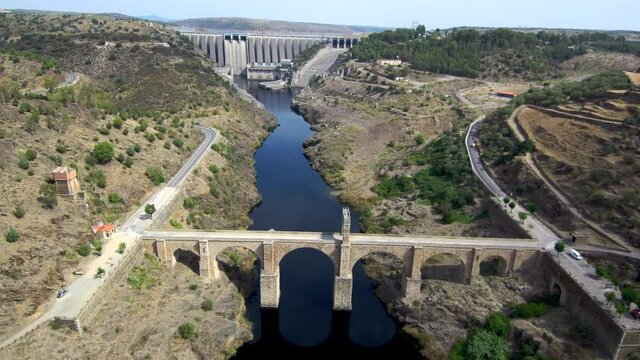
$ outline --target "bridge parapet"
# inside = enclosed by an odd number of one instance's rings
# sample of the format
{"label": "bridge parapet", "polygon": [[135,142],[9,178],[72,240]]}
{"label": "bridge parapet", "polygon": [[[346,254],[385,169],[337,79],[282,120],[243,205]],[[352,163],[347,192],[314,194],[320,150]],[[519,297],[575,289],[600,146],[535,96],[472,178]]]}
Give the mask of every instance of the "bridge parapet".
{"label": "bridge parapet", "polygon": [[325,233],[238,231],[218,232],[178,231],[151,231],[143,234],[142,238],[146,249],[152,252],[166,264],[173,266],[183,252],[190,252],[197,259],[198,273],[205,277],[218,278],[221,269],[216,257],[226,249],[232,247],[243,247],[253,252],[260,262],[260,290],[261,306],[267,308],[277,308],[280,300],[280,287],[279,266],[282,259],[292,251],[303,248],[316,249],[330,258],[334,265],[334,308],[338,310],[350,310],[353,285],[352,271],[357,262],[371,254],[380,253],[390,254],[402,261],[402,292],[404,297],[411,298],[419,295],[425,268],[428,276],[430,267],[440,274],[446,274],[451,264],[438,265],[439,257],[454,259],[458,264],[451,268],[460,272],[460,282],[468,283],[472,277],[482,275],[482,263],[489,260],[505,267],[497,275],[506,275],[520,268],[523,262],[539,253],[536,243],[521,239],[488,239],[378,235],[349,234],[345,231],[350,219],[344,213],[344,225],[342,234]]}

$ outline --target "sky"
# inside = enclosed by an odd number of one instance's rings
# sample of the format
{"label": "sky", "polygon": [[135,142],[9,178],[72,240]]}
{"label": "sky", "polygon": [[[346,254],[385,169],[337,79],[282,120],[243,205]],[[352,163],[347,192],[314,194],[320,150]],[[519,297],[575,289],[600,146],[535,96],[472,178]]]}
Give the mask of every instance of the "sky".
{"label": "sky", "polygon": [[155,15],[171,19],[179,19],[203,17],[243,17],[336,24],[381,26],[386,27],[410,27],[414,21],[423,24],[429,29],[463,26],[571,28],[613,30],[640,30],[638,18],[640,11],[640,0],[437,0],[270,0],[245,0],[239,1],[201,0],[0,0],[0,8],[15,9],[32,9],[83,12],[115,12],[135,16]]}

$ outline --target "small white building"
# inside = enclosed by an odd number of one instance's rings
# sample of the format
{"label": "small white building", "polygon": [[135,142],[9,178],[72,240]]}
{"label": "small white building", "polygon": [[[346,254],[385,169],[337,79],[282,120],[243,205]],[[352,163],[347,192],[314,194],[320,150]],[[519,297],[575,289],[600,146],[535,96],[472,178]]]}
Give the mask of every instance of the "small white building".
{"label": "small white building", "polygon": [[377,65],[388,66],[400,66],[402,63],[403,62],[399,59],[380,59],[375,61]]}

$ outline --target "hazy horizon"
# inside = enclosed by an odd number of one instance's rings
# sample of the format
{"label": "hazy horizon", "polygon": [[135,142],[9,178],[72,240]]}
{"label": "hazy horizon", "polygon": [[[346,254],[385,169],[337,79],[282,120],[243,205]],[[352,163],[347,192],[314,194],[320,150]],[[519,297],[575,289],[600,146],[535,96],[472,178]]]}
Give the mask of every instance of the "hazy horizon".
{"label": "hazy horizon", "polygon": [[90,13],[119,13],[136,17],[155,16],[173,20],[212,17],[232,17],[318,23],[326,24],[389,27],[409,27],[415,22],[423,24],[428,28],[480,27],[547,28],[640,31],[640,25],[635,16],[640,10],[640,2],[629,0],[613,0],[606,2],[567,0],[561,2],[548,0],[529,1],[517,4],[503,0],[489,0],[471,3],[463,0],[451,0],[445,3],[428,0],[417,4],[409,0],[396,0],[391,10],[389,3],[378,0],[368,1],[358,0],[347,3],[339,0],[325,0],[322,6],[314,6],[312,10],[300,9],[307,6],[290,0],[277,1],[277,6],[263,1],[246,0],[241,6],[220,7],[205,0],[188,0],[180,2],[144,0],[133,2],[127,0],[97,1],[61,0],[46,3],[41,0],[0,0],[0,8]]}

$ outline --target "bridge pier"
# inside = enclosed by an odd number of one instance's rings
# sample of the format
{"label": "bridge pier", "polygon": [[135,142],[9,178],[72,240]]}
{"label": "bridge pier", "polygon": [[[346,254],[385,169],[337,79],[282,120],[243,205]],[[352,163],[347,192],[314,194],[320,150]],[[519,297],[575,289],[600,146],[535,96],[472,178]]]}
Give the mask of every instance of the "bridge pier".
{"label": "bridge pier", "polygon": [[411,251],[410,260],[405,262],[405,267],[404,272],[407,276],[402,278],[401,289],[404,299],[412,299],[417,297],[420,293],[422,281],[421,268],[423,260],[422,248],[414,246]]}
{"label": "bridge pier", "polygon": [[[211,264],[209,253],[208,241],[204,240],[200,240],[202,241],[198,241],[199,269],[199,275],[208,279],[211,278],[211,274],[215,276],[213,277],[217,279],[219,271],[217,266],[210,266]],[[217,260],[213,259],[213,263]]]}
{"label": "bridge pier", "polygon": [[275,250],[273,241],[263,242],[263,268],[260,275],[260,304],[261,308],[278,308],[280,296],[280,282],[278,265],[275,260]]}

